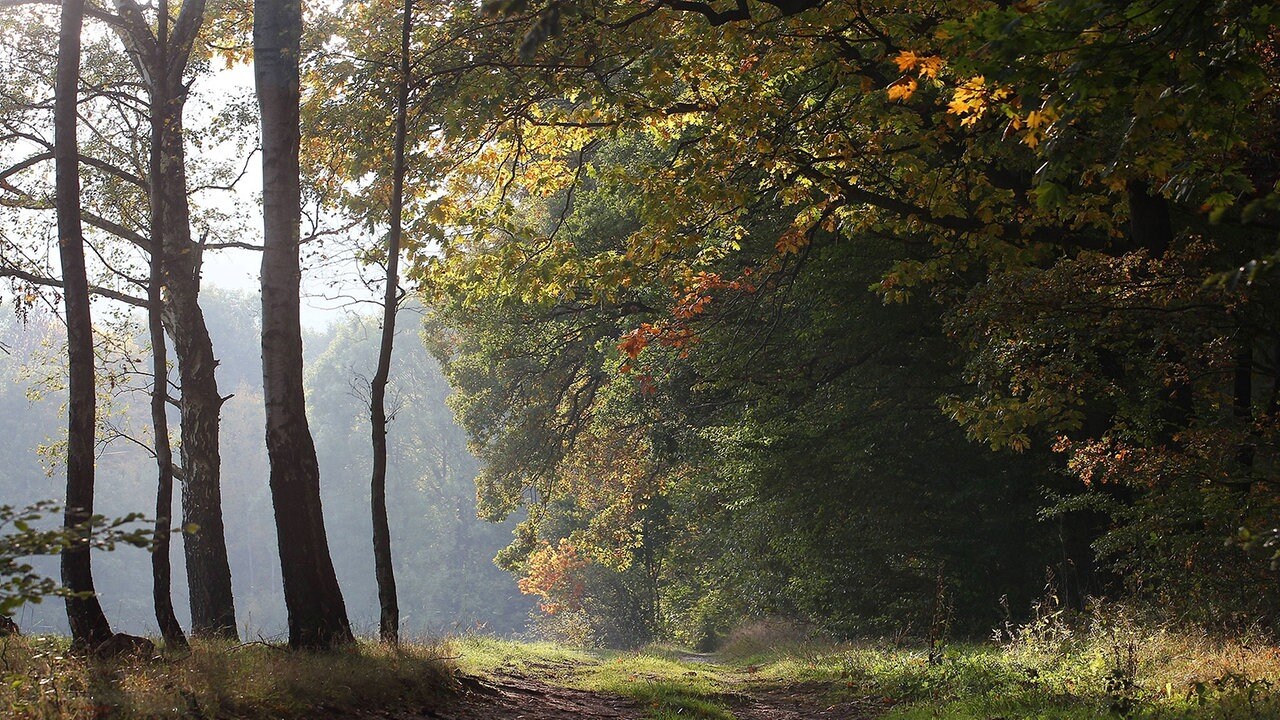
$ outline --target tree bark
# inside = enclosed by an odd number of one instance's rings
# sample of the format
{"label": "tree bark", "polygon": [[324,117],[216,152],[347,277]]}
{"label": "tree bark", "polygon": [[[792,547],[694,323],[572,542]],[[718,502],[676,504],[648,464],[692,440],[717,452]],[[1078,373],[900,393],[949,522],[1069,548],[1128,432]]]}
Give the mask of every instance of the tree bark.
{"label": "tree bark", "polygon": [[299,155],[300,128],[299,61],[301,29],[301,0],[256,0],[254,20],[254,70],[262,124],[264,249],[261,271],[262,301],[262,344],[267,447],[270,466],[270,486],[274,507],[291,647],[327,648],[354,642],[327,543],[320,497],[318,463],[305,412],[300,314],[300,278],[299,245],[301,205]]}
{"label": "tree bark", "polygon": [[85,650],[97,647],[113,635],[95,592],[87,532],[93,512],[95,475],[94,458],[96,402],[92,324],[81,221],[77,126],[78,83],[84,0],[66,0],[62,4],[55,88],[54,137],[56,209],[68,342],[69,384],[65,526],[86,535],[61,554],[62,582],[71,593],[65,603],[74,646]]}
{"label": "tree bark", "polygon": [[185,647],[188,643],[174,610],[171,592],[170,537],[172,527],[173,477],[172,452],[168,434],[167,406],[167,351],[161,315],[163,299],[163,253],[153,252],[149,280],[149,326],[153,360],[153,386],[151,400],[151,411],[154,436],[154,449],[158,471],[155,520],[152,555],[153,597],[156,619],[167,646]]}
{"label": "tree bark", "polygon": [[402,233],[404,182],[406,171],[405,152],[410,74],[410,52],[413,0],[405,0],[403,7],[393,150],[392,187],[387,245],[386,284],[383,301],[383,318],[377,367],[372,381],[370,402],[373,461],[371,485],[371,502],[375,569],[380,607],[380,638],[384,643],[397,644],[399,639],[399,614],[386,503],[387,447],[387,422],[385,399],[394,344],[399,278],[398,270]]}
{"label": "tree bark", "polygon": [[1247,327],[1242,322],[1237,331],[1240,335],[1235,339],[1236,347],[1235,362],[1233,372],[1233,415],[1241,427],[1242,440],[1237,451],[1237,455],[1242,477],[1232,485],[1238,490],[1247,491],[1251,488],[1252,480],[1250,476],[1254,467],[1258,436],[1254,423],[1253,397],[1254,341]]}
{"label": "tree bark", "polygon": [[124,24],[121,34],[150,97],[151,124],[150,173],[151,237],[162,248],[163,284],[167,291],[162,321],[174,344],[181,390],[180,398],[183,525],[195,529],[183,535],[193,635],[237,640],[236,618],[221,503],[219,442],[221,398],[215,376],[217,362],[199,301],[201,252],[191,233],[183,138],[183,120],[187,88],[183,80],[194,40],[203,20],[205,0],[184,2],[170,34],[168,30],[167,2],[161,2],[157,34],[152,35],[141,8],[134,0],[115,0]]}
{"label": "tree bark", "polygon": [[[173,465],[167,415],[168,383],[167,349],[163,325],[164,247],[153,231],[148,291],[148,316],[153,365],[153,386],[151,398],[151,410],[154,438],[154,449],[158,470],[155,523],[152,553],[153,602],[157,622],[166,646],[186,647],[188,642],[174,611],[171,590],[170,538],[172,526]],[[163,126],[152,113],[150,158],[152,229],[156,229],[157,208],[156,197],[162,162],[156,150],[160,145]],[[164,66],[168,33],[168,1],[161,0],[159,7],[157,56],[158,64]]]}

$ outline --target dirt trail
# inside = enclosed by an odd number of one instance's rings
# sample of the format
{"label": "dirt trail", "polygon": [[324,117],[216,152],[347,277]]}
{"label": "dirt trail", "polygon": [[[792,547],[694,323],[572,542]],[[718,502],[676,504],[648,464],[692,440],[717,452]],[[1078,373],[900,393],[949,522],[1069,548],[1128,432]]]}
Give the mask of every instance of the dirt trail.
{"label": "dirt trail", "polygon": [[504,675],[492,678],[464,678],[464,692],[453,703],[436,709],[436,714],[429,714],[425,717],[453,720],[624,720],[643,717],[643,709],[632,699],[555,686],[539,680],[518,675]]}
{"label": "dirt trail", "polygon": [[[401,720],[644,720],[647,709],[632,699],[608,694],[564,688],[518,674],[505,674],[489,678],[467,678],[463,680],[464,691],[450,703],[424,711],[381,716]],[[722,697],[722,701],[738,720],[868,720],[883,714],[885,707],[873,701],[850,701],[833,705],[823,700],[818,687],[798,687]]]}
{"label": "dirt trail", "polygon": [[[506,663],[488,670],[485,676],[460,676],[458,692],[429,708],[372,709],[324,716],[324,720],[646,720],[656,708],[632,698],[608,693],[566,687],[572,677],[590,665],[567,660],[542,660],[520,664]],[[730,669],[719,666],[720,658],[713,654],[678,652],[678,660],[690,669],[684,676],[698,676],[705,668],[719,676],[721,692],[704,698],[731,713],[736,720],[873,720],[884,715],[890,707],[878,698],[846,699],[832,704],[829,684],[803,683],[786,686],[768,686],[754,681],[754,668]]]}
{"label": "dirt trail", "polygon": [[852,700],[833,704],[825,700],[823,690],[817,687],[795,687],[756,691],[752,695],[739,698],[739,702],[730,704],[730,710],[738,720],[869,720],[883,715],[887,708],[875,700]]}

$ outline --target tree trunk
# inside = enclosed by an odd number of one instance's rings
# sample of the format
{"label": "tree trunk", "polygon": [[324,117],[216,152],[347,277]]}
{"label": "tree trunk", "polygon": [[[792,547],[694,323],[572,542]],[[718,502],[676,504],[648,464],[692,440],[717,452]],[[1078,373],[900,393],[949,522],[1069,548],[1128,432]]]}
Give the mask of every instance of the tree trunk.
{"label": "tree trunk", "polygon": [[181,390],[180,398],[183,524],[195,530],[183,534],[193,635],[237,640],[236,619],[221,504],[219,434],[221,399],[215,377],[217,363],[199,302],[201,253],[191,234],[183,139],[183,119],[187,89],[183,79],[195,37],[203,21],[205,0],[184,2],[170,33],[168,27],[168,1],[159,3],[157,31],[153,36],[140,6],[133,0],[115,0],[125,25],[118,30],[150,95],[152,130],[150,173],[151,237],[162,247],[163,283],[168,292],[162,322],[174,344]]}
{"label": "tree trunk", "polygon": [[155,521],[152,554],[153,596],[156,619],[167,646],[185,647],[188,643],[175,614],[171,593],[170,536],[172,527],[173,477],[172,453],[168,433],[167,406],[167,351],[161,317],[163,298],[163,253],[153,249],[148,287],[150,340],[152,345],[154,379],[151,400],[151,410],[154,435],[154,448],[158,472]]}
{"label": "tree trunk", "polygon": [[402,233],[404,182],[406,171],[405,151],[410,77],[410,52],[413,0],[404,0],[394,138],[393,143],[392,188],[387,246],[386,284],[383,302],[383,319],[377,368],[371,383],[371,422],[373,457],[371,489],[374,556],[380,606],[380,638],[384,643],[397,644],[399,637],[399,614],[386,503],[387,451],[387,421],[385,399],[394,344],[399,278],[398,268]]}
{"label": "tree trunk", "polygon": [[1237,460],[1240,466],[1241,477],[1232,484],[1235,489],[1246,492],[1251,488],[1258,436],[1254,423],[1253,401],[1254,341],[1248,328],[1241,322],[1237,330],[1235,361],[1233,375],[1233,415],[1241,427],[1242,440],[1237,452]]}
{"label": "tree trunk", "polygon": [[1157,194],[1152,194],[1148,185],[1141,181],[1131,181],[1126,188],[1130,214],[1130,239],[1135,247],[1148,249],[1150,258],[1161,258],[1173,242],[1173,232],[1169,206],[1163,197]]}
{"label": "tree trunk", "polygon": [[183,534],[194,635],[236,640],[236,619],[222,513],[219,446],[221,398],[215,376],[217,362],[198,298],[200,286],[200,255],[198,245],[192,240],[186,191],[185,156],[182,144],[182,118],[185,93],[180,78],[172,78],[164,90],[153,95],[153,113],[163,129],[153,150],[159,156],[152,184],[153,235],[164,244],[164,280],[168,293],[164,319],[178,359],[182,445],[181,458],[185,476],[182,488],[183,523],[194,527],[194,532]]}
{"label": "tree trunk", "polygon": [[301,26],[300,0],[256,0],[254,22],[255,77],[261,114],[263,167],[264,251],[261,269],[262,303],[262,343],[267,446],[270,465],[270,486],[275,514],[291,647],[323,648],[354,642],[327,543],[320,499],[318,463],[305,412],[301,332],[299,238],[301,208],[299,162],[299,61]]}
{"label": "tree trunk", "polygon": [[[84,0],[66,0],[62,4],[56,74],[54,125],[55,181],[57,223],[68,341],[69,384],[65,526],[86,532],[93,513],[95,472],[94,461],[96,399],[94,372],[93,334],[81,223],[77,125],[78,80]],[[88,536],[61,553],[62,582],[71,593],[65,603],[74,646],[84,649],[96,648],[113,635],[94,590]]]}
{"label": "tree trunk", "polygon": [[[167,417],[168,383],[167,350],[163,325],[164,291],[164,246],[157,233],[159,216],[157,198],[163,163],[157,149],[162,145],[163,119],[154,112],[155,96],[153,92],[150,165],[150,191],[152,239],[148,293],[148,317],[153,363],[153,385],[151,404],[155,454],[158,472],[155,523],[152,552],[153,602],[157,622],[167,646],[185,647],[188,643],[174,611],[171,590],[170,536],[172,527],[173,477],[173,464]],[[166,58],[168,30],[168,1],[160,0],[157,34],[157,64],[163,67]]]}

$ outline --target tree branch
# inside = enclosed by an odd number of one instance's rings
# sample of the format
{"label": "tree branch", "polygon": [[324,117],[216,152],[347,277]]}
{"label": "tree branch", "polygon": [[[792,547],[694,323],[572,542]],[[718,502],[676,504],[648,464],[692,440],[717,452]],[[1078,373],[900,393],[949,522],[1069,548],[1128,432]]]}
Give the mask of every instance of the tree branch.
{"label": "tree branch", "polygon": [[[42,276],[26,271],[10,267],[0,267],[0,277],[9,277],[19,279],[37,285],[62,289],[64,285],[61,280]],[[102,297],[118,301],[135,307],[144,308],[149,307],[146,300],[100,286],[90,286],[90,293]]]}

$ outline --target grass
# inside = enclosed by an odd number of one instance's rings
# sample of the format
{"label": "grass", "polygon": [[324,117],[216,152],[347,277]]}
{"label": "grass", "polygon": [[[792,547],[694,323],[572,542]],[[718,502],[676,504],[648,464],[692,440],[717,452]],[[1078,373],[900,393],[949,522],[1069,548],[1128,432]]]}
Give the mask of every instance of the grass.
{"label": "grass", "polygon": [[932,664],[924,651],[881,644],[793,644],[780,651],[728,652],[736,664],[754,667],[756,686],[812,685],[826,688],[827,698],[880,698],[887,707],[886,720],[937,718],[975,719],[1128,717],[1158,720],[1205,718],[1228,720],[1280,716],[1280,649],[1262,637],[1226,639],[1200,631],[1145,627],[1114,611],[1109,615],[1096,614],[1070,625],[1056,616],[1021,630],[1011,642],[951,646]]}
{"label": "grass", "polygon": [[932,664],[923,650],[873,643],[827,643],[789,638],[776,642],[732,643],[712,661],[664,645],[635,652],[590,652],[543,644],[526,644],[479,638],[459,642],[462,665],[474,674],[515,672],[564,686],[631,697],[649,709],[648,717],[657,720],[684,718],[733,720],[733,709],[746,697],[783,693],[816,709],[843,702],[890,720],[1042,718],[1064,720],[1119,716],[1141,720],[1244,720],[1280,716],[1280,649],[1260,638],[1221,639],[1200,631],[1153,630],[1113,618],[1105,622],[1096,619],[1075,630],[1059,623],[1023,631],[1017,640],[1002,644],[954,644]]}
{"label": "grass", "polygon": [[68,655],[65,638],[12,638],[0,641],[0,717],[22,720],[128,720],[147,718],[301,718],[389,710],[410,711],[435,705],[455,686],[455,673],[523,676],[574,689],[633,698],[651,720],[735,720],[735,709],[751,702],[786,702],[793,708],[849,707],[851,715],[906,720],[945,718],[976,720],[1131,718],[1138,720],[1240,720],[1280,716],[1280,648],[1260,637],[1225,639],[1201,632],[1146,627],[1112,616],[1070,626],[1054,619],[1022,629],[1015,640],[999,644],[952,644],[932,663],[924,651],[881,643],[828,643],[802,637],[756,638],[731,643],[715,657],[700,656],[669,646],[653,646],[636,652],[589,651],[545,643],[526,643],[471,636],[440,645],[407,646],[396,652],[371,643],[333,654],[295,653],[259,643],[244,645],[197,643],[191,652],[168,654],[153,660],[92,661]]}
{"label": "grass", "polygon": [[726,667],[683,662],[678,649],[657,646],[636,652],[575,650],[549,643],[524,643],[485,637],[469,637],[457,641],[460,669],[471,674],[487,675],[509,673],[530,676],[565,687],[632,698],[648,709],[647,716],[655,720],[733,720],[734,716],[724,707],[724,697],[732,691],[732,681],[726,679]]}
{"label": "grass", "polygon": [[235,646],[224,643],[195,641],[190,652],[168,653],[156,659],[90,660],[68,654],[66,638],[5,638],[0,646],[0,716],[17,720],[116,720],[186,718],[243,718],[247,720],[307,717],[321,711],[384,707],[408,707],[428,705],[439,699],[453,683],[452,671],[439,646],[408,646],[396,652],[375,644],[363,644],[340,654],[293,652],[259,643]]}

